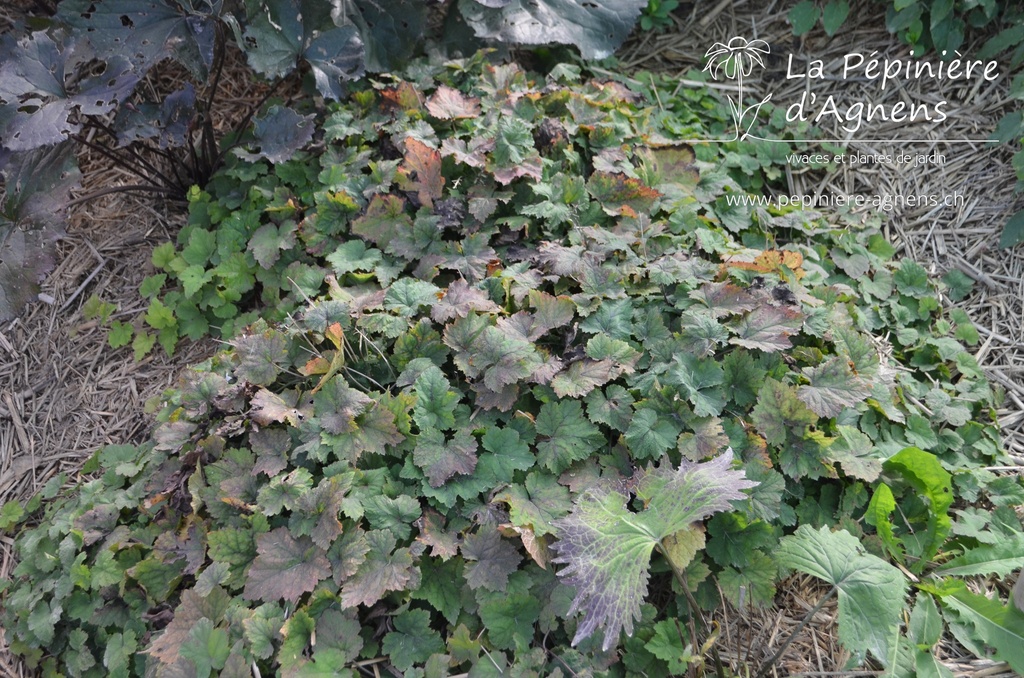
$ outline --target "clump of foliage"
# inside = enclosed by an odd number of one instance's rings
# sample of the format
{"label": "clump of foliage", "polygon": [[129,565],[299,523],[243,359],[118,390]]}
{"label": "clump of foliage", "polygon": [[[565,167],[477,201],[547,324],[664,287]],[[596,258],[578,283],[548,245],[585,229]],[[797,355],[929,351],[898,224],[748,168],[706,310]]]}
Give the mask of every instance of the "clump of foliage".
{"label": "clump of foliage", "polygon": [[[794,568],[826,580],[839,598],[840,640],[855,656],[901,675],[946,675],[931,651],[946,627],[968,647],[1023,667],[1020,612],[968,590],[964,575],[1006,574],[1023,563],[1024,530],[1012,507],[1024,499],[1020,481],[985,469],[1001,460],[992,391],[964,345],[979,340],[968,318],[947,303],[965,292],[962,276],[937,282],[912,260],[897,260],[875,224],[851,217],[837,226],[810,212],[743,207],[738,179],[772,174],[774,146],[741,157],[734,145],[692,147],[674,140],[721,132],[730,121],[708,116],[701,91],[660,91],[590,78],[564,64],[539,81],[512,65],[488,65],[480,56],[439,66],[416,65],[409,77],[354,91],[326,120],[321,152],[272,167],[262,161],[236,161],[192,201],[192,219],[177,247],[159,247],[153,258],[164,271],[145,321],[174,342],[190,319],[233,318],[246,295],[288,314],[278,325],[258,319],[168,393],[151,441],[99,450],[85,469],[93,477],[67,493],[57,477],[32,502],[3,507],[0,527],[18,531],[19,566],[3,592],[3,622],[15,651],[64,675],[353,675],[368,663],[385,662],[402,675],[668,675],[712,669],[719,644],[702,619],[722,604],[769,606],[781,577]],[[731,647],[753,669],[772,665]]]}
{"label": "clump of foliage", "polygon": [[[0,37],[0,162],[7,186],[0,226],[0,320],[12,317],[38,292],[37,283],[50,268],[50,245],[64,233],[62,214],[72,203],[69,184],[45,195],[18,182],[19,168],[32,164],[47,175],[64,173],[74,145],[89,147],[137,178],[136,183],[104,189],[83,199],[117,191],[146,191],[182,201],[193,186],[204,187],[232,149],[242,146],[241,153],[280,162],[309,142],[313,134],[312,114],[276,104],[260,113],[264,98],[221,139],[214,127],[223,68],[229,49],[241,49],[254,73],[269,82],[268,99],[283,83],[304,73],[312,83],[310,90],[329,100],[339,99],[351,79],[397,67],[411,57],[428,36],[429,3],[412,0],[360,0],[333,4],[316,0],[251,0],[241,3],[218,0],[64,0],[53,17],[34,17],[30,25]],[[609,56],[628,34],[645,4],[644,0],[615,0],[598,4],[573,0],[469,0],[448,5],[453,24],[468,25],[479,39],[520,44],[566,43],[577,46],[585,59]],[[189,75],[182,89],[167,94],[142,85],[170,60]],[[453,33],[446,46],[454,50],[465,38]],[[444,46],[447,35],[431,36]]]}

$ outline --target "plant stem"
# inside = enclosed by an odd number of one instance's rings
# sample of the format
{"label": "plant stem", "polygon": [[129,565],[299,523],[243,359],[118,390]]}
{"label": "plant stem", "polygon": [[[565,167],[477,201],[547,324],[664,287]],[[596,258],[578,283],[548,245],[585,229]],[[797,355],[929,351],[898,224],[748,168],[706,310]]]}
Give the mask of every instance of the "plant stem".
{"label": "plant stem", "polygon": [[89,201],[113,193],[134,191],[164,193],[170,195],[177,195],[176,189],[172,188],[154,185],[120,185],[99,190],[71,200],[68,204],[69,207]]}
{"label": "plant stem", "polygon": [[[693,644],[696,649],[698,641],[694,622],[694,614],[698,616],[701,622],[703,632],[705,636],[709,635],[708,625],[699,606],[691,593],[684,573],[673,560],[660,540],[657,545],[660,552],[664,555],[666,560],[669,564],[675,578],[688,602],[689,609],[689,626]],[[724,672],[717,648],[711,647],[712,653],[716,668],[716,672],[719,678],[724,678]]]}
{"label": "plant stem", "polygon": [[839,589],[834,585],[830,590],[804,617],[799,625],[793,631],[786,640],[781,647],[761,668],[755,676],[755,678],[765,678],[774,665],[781,657],[789,646],[814,615],[822,608],[824,604],[834,596]]}

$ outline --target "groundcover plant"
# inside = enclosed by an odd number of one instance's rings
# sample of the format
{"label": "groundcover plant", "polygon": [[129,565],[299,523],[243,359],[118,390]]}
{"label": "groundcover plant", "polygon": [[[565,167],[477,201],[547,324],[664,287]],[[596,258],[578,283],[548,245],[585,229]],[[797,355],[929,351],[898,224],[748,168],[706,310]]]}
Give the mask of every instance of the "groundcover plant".
{"label": "groundcover plant", "polygon": [[190,191],[190,218],[174,243],[156,248],[144,328],[112,328],[111,341],[174,347],[181,337],[216,333],[227,345],[166,393],[151,440],[98,450],[73,489],[56,477],[32,501],[3,506],[0,527],[17,534],[18,569],[3,586],[3,622],[13,649],[54,676],[357,675],[373,666],[405,676],[750,674],[771,671],[773,658],[731,648],[734,664],[720,657],[724,641],[705,619],[722,605],[771,605],[778,583],[793,570],[819,577],[838,598],[839,639],[853,659],[895,675],[949,675],[932,650],[946,630],[978,655],[990,654],[1024,671],[1024,622],[1014,604],[973,593],[968,576],[1007,574],[1024,564],[1020,481],[988,470],[1003,463],[994,416],[995,396],[965,345],[979,340],[968,318],[949,304],[965,292],[962,275],[939,281],[894,251],[872,220],[739,204],[729,199],[778,176],[786,144],[690,145],[680,140],[730,134],[735,124],[709,92],[655,79],[597,78],[568,63],[539,76],[482,55],[441,64],[417,62],[405,72],[356,85],[326,116],[310,149],[282,162],[235,155],[205,189]]}

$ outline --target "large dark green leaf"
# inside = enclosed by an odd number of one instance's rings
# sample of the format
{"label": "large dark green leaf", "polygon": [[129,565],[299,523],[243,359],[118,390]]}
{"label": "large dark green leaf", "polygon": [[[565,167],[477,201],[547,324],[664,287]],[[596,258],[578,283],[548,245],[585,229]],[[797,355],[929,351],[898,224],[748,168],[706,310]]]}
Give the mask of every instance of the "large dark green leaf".
{"label": "large dark green leaf", "polygon": [[23,154],[14,154],[4,173],[7,193],[0,208],[0,320],[10,319],[27,303],[34,299],[38,291],[38,283],[53,264],[52,253],[54,241],[65,231],[61,213],[67,207],[71,191],[77,184],[79,174],[74,157],[67,144],[38,150]]}
{"label": "large dark green leaf", "polygon": [[536,44],[558,43],[576,45],[586,59],[600,59],[611,55],[629,34],[642,9],[647,6],[647,0],[608,0],[598,3],[585,0],[511,0],[507,2],[496,2],[492,0],[460,0],[460,8],[466,20],[479,37],[513,43]]}
{"label": "large dark green leaf", "polygon": [[365,60],[366,68],[372,72],[382,72],[396,68],[412,56],[416,47],[422,36],[426,22],[428,3],[417,0],[358,0],[352,4],[355,10],[350,18],[358,24],[366,49]]}
{"label": "large dark green leaf", "polygon": [[141,73],[164,58],[170,57],[182,64],[197,78],[205,79],[214,58],[214,43],[222,0],[196,0],[192,2],[176,2],[172,0],[67,0],[61,4],[58,18],[82,32],[88,32],[89,39],[101,60],[117,56],[129,60]]}
{"label": "large dark green leaf", "polygon": [[80,66],[94,58],[94,54],[86,40],[58,33],[56,39],[41,30],[18,41],[5,40],[2,46],[6,53],[0,69],[0,144],[13,151],[25,151],[62,142],[81,128],[73,114],[105,115],[129,95],[140,78],[130,63],[120,57],[110,57],[99,74],[81,78],[78,72]]}

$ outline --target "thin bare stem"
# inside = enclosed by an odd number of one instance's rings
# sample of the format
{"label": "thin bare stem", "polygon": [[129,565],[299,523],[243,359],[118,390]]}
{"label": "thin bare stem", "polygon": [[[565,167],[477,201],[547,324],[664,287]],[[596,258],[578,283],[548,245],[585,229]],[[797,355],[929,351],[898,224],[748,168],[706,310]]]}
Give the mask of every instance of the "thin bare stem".
{"label": "thin bare stem", "polygon": [[761,668],[755,676],[755,678],[765,678],[784,653],[789,646],[810,620],[823,606],[830,599],[837,593],[839,587],[833,586],[830,590],[804,617],[795,630],[791,633],[782,646]]}

